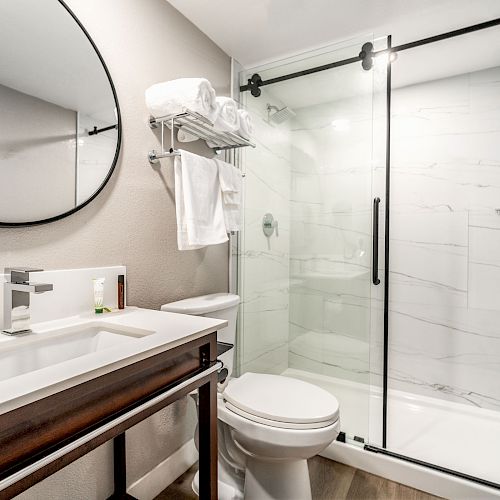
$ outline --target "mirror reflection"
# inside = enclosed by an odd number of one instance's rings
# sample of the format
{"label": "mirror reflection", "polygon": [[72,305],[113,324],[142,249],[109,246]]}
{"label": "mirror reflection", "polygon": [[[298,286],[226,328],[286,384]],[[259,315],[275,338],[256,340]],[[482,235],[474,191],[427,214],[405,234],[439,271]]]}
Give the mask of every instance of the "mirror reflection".
{"label": "mirror reflection", "polygon": [[113,169],[119,141],[117,105],[110,80],[103,64],[88,37],[64,5],[57,0],[1,0],[0,5],[0,131],[0,223],[5,224],[34,223],[65,215],[85,203],[102,188]]}

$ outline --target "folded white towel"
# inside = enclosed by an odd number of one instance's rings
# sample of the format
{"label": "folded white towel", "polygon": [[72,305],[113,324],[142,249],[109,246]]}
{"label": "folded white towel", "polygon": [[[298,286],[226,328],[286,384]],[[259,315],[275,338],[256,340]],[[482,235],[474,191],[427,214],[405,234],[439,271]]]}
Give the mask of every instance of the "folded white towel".
{"label": "folded white towel", "polygon": [[228,163],[216,159],[219,171],[219,176],[220,188],[222,192],[222,197],[224,217],[227,232],[234,231],[239,231],[241,226],[241,212],[242,178],[240,170]]}
{"label": "folded white towel", "polygon": [[212,121],[215,119],[217,109],[215,92],[209,81],[203,78],[182,78],[155,84],[148,88],[145,93],[146,106],[154,117],[166,116],[181,113],[188,109],[201,115]]}
{"label": "folded white towel", "polygon": [[235,101],[228,97],[216,97],[217,108],[216,117],[214,123],[214,129],[223,132],[236,132],[240,126],[240,120],[237,105]]}
{"label": "folded white towel", "polygon": [[253,134],[253,124],[251,116],[246,110],[240,109],[239,108],[238,112],[240,119],[240,127],[237,133],[243,137],[247,139],[251,138]]}
{"label": "folded white towel", "polygon": [[241,227],[241,207],[238,205],[232,205],[224,204],[224,220],[227,232],[233,232],[240,231]]}
{"label": "folded white towel", "polygon": [[221,190],[223,194],[223,199],[230,203],[239,205],[241,202],[242,178],[241,171],[233,165],[218,159],[215,160],[219,170],[219,179]]}
{"label": "folded white towel", "polygon": [[218,170],[218,166],[215,160],[202,157],[180,149],[181,155],[175,157],[174,167],[175,175],[175,193],[177,228],[177,238],[179,250],[187,250],[201,248],[205,246],[222,243],[228,240],[226,230]]}

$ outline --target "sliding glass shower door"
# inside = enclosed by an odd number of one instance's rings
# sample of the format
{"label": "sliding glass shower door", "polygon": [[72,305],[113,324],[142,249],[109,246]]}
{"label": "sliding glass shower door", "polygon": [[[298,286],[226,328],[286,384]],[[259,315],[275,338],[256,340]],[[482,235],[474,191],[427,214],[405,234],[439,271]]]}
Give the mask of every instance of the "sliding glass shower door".
{"label": "sliding glass shower door", "polygon": [[[255,97],[248,92],[242,94],[242,104],[253,115],[257,148],[244,150],[242,164],[245,174],[244,228],[240,243],[240,291],[242,298],[239,344],[239,370],[282,374],[311,382],[330,391],[340,401],[342,429],[348,441],[358,444],[368,441],[370,414],[370,388],[374,375],[371,371],[371,332],[374,327],[382,331],[383,292],[372,284],[372,243],[373,200],[383,185],[385,161],[385,92],[387,60],[374,61],[374,71],[364,70],[361,60],[261,87],[261,96]],[[255,69],[242,76],[243,85],[256,72],[264,81],[325,64],[357,57],[366,38],[269,67]],[[384,203],[380,207],[382,232]]]}
{"label": "sliding glass shower door", "polygon": [[500,485],[500,28],[495,27],[400,52],[392,67],[390,246],[387,448],[391,451]]}
{"label": "sliding glass shower door", "polygon": [[[259,98],[242,91],[242,105],[254,116],[256,149],[242,152],[245,177],[244,225],[239,244],[239,289],[242,299],[238,344],[238,370],[282,374],[319,384],[338,398],[345,441],[390,454],[491,485],[500,485],[500,27],[482,29],[464,30],[447,37],[397,47],[390,63],[387,52],[375,56],[369,69],[357,57],[366,38],[247,72],[240,77],[243,86],[256,72],[264,82]],[[374,44],[375,52],[386,48],[386,40]],[[377,263],[372,249],[379,249]]]}

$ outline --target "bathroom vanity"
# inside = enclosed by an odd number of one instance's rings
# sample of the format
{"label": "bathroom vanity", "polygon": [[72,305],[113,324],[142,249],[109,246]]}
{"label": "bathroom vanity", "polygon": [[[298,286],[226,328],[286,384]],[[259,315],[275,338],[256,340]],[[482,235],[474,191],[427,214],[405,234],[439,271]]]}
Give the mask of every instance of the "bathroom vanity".
{"label": "bathroom vanity", "polygon": [[198,388],[199,393],[199,430],[200,498],[217,499],[217,369],[217,330],[226,326],[227,321],[127,307],[125,310],[104,315],[86,314],[35,324],[32,333],[25,336],[0,338],[0,468],[0,499],[11,498],[109,440],[114,439],[115,466],[115,491],[112,498],[131,498],[126,492],[125,447],[125,430]]}

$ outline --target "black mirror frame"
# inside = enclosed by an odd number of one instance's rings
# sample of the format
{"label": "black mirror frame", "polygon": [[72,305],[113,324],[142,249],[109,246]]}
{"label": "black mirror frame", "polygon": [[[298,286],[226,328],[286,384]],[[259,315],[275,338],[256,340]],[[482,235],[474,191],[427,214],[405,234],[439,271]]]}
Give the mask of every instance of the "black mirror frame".
{"label": "black mirror frame", "polygon": [[45,224],[57,221],[71,215],[85,207],[95,199],[105,187],[112,175],[115,169],[120,152],[122,133],[122,126],[120,109],[115,87],[109,71],[103,58],[99,50],[88,32],[76,16],[63,0],[58,0],[62,7],[66,10],[82,31],[87,38],[95,52],[101,63],[108,79],[111,88],[115,103],[117,118],[117,143],[114,157],[109,170],[104,180],[98,188],[87,200],[68,211],[53,217],[34,221],[22,222],[0,222],[0,227],[26,227]]}

